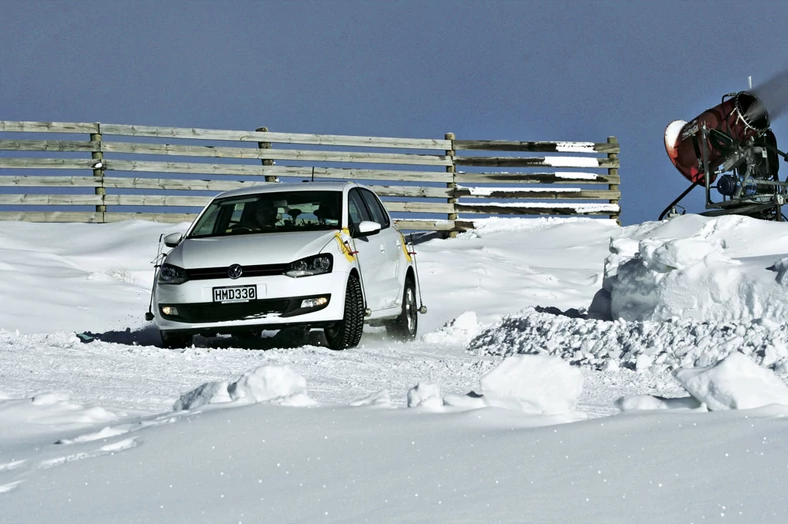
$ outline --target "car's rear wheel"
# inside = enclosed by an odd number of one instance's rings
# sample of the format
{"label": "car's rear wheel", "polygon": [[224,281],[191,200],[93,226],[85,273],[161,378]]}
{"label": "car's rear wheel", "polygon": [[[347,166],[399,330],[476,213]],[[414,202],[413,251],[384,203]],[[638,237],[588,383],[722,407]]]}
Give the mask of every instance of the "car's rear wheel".
{"label": "car's rear wheel", "polygon": [[324,329],[324,331],[328,347],[334,350],[342,350],[357,346],[362,336],[364,320],[364,306],[362,290],[357,276],[351,275],[348,279],[346,291],[343,319],[332,326]]}
{"label": "car's rear wheel", "polygon": [[193,335],[189,333],[161,330],[160,333],[163,345],[166,348],[175,349],[180,348],[184,348],[191,344],[193,339]]}
{"label": "car's rear wheel", "polygon": [[395,319],[386,323],[386,328],[388,335],[399,340],[406,341],[413,340],[417,335],[418,322],[415,285],[413,279],[409,276],[406,280],[404,285],[402,309],[400,315]]}

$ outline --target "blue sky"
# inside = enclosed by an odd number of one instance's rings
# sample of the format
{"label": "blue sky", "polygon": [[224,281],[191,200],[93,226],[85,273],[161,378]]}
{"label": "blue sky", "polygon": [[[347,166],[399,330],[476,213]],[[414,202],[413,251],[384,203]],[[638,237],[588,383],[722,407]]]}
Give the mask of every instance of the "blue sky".
{"label": "blue sky", "polygon": [[[234,129],[269,127],[272,131],[441,138],[449,131],[464,139],[555,140],[603,141],[612,134],[621,142],[623,224],[655,220],[663,208],[689,185],[671,165],[663,149],[663,129],[674,119],[689,120],[720,101],[722,94],[746,89],[749,74],[756,86],[788,69],[788,1],[477,1],[232,1],[5,1],[0,21],[0,120],[76,121]],[[783,116],[772,123],[781,150],[788,149],[788,117]],[[687,205],[690,211],[702,211],[702,192],[698,189]],[[781,179],[788,175],[788,165],[781,163]]]}

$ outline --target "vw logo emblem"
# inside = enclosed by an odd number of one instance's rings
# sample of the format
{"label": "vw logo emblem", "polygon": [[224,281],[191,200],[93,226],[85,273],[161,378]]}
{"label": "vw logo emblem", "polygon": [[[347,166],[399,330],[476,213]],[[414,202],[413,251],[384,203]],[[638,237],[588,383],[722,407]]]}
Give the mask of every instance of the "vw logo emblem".
{"label": "vw logo emblem", "polygon": [[235,279],[240,278],[243,272],[242,266],[241,266],[237,264],[232,264],[228,269],[228,275],[231,279]]}

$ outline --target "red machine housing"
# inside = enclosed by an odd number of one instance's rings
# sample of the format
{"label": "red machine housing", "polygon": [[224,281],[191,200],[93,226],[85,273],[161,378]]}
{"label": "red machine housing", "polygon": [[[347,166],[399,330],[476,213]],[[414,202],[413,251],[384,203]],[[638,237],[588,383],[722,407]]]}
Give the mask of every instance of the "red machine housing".
{"label": "red machine housing", "polygon": [[[744,144],[761,136],[769,127],[769,116],[763,103],[753,94],[745,90],[732,95],[726,95],[721,103],[705,111],[690,122],[675,121],[668,125],[665,134],[665,148],[672,162],[682,175],[694,184],[704,182],[704,174],[708,171],[711,176],[710,183],[714,180],[714,169],[721,165],[736,146]],[[704,147],[702,129],[704,125],[707,130],[705,144],[707,166],[703,166],[703,151]]]}

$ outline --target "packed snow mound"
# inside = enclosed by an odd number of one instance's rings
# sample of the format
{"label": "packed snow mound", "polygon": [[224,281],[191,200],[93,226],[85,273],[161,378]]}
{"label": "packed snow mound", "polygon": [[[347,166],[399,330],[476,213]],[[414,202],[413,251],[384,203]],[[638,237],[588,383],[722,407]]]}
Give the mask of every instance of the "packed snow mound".
{"label": "packed snow mound", "polygon": [[[780,323],[788,314],[788,300],[785,256],[788,251],[788,245],[783,241],[786,231],[784,223],[765,224],[746,217],[732,216],[713,218],[689,215],[655,225],[641,226],[641,230],[625,239],[612,239],[609,246],[610,254],[605,261],[602,297],[609,306],[609,319],[621,319],[629,321],[663,321],[675,318],[709,322],[747,322],[762,318]],[[774,229],[774,242],[765,244],[762,252],[753,253],[751,239],[756,230],[763,236],[763,228]],[[597,316],[604,318],[597,307],[591,307]]]}
{"label": "packed snow mound", "polygon": [[775,404],[788,405],[788,386],[772,372],[757,365],[749,358],[736,351],[712,367],[680,369],[674,371],[673,375],[694,398],[703,403],[711,410],[749,409]]}
{"label": "packed snow mound", "polygon": [[533,308],[528,308],[519,314],[505,317],[498,323],[485,330],[470,343],[467,350],[474,354],[499,356],[503,357],[520,354],[546,354],[558,356],[574,365],[599,370],[608,370],[622,368],[640,371],[666,372],[683,367],[703,367],[715,364],[736,350],[746,355],[759,365],[771,369],[782,377],[788,377],[788,325],[759,320],[742,323],[699,322],[686,320],[675,320],[662,322],[640,321],[606,321],[549,313]]}
{"label": "packed snow mound", "polygon": [[52,427],[57,426],[65,429],[72,428],[79,428],[93,424],[116,421],[123,416],[99,406],[90,406],[77,403],[72,401],[69,394],[57,391],[39,393],[32,397],[20,399],[4,399],[0,396],[0,429],[3,437],[14,437],[51,431]]}
{"label": "packed snow mound", "polygon": [[469,343],[473,338],[479,334],[482,329],[475,312],[465,312],[447,323],[444,326],[437,330],[426,334],[421,337],[423,341],[432,344],[440,345],[459,344],[464,345]]}
{"label": "packed snow mound", "polygon": [[315,404],[306,394],[306,379],[286,367],[270,366],[261,366],[245,373],[237,381],[230,383],[218,381],[205,383],[182,395],[173,405],[173,410],[177,411],[194,409],[209,404],[219,404],[226,403],[245,404],[261,402],[268,402],[290,406],[307,406]]}
{"label": "packed snow mound", "polygon": [[547,355],[520,355],[507,358],[497,367],[481,378],[481,387],[485,403],[490,406],[509,407],[513,404],[528,413],[541,414],[563,414],[573,412],[582,393],[583,377],[581,371],[559,358]]}

